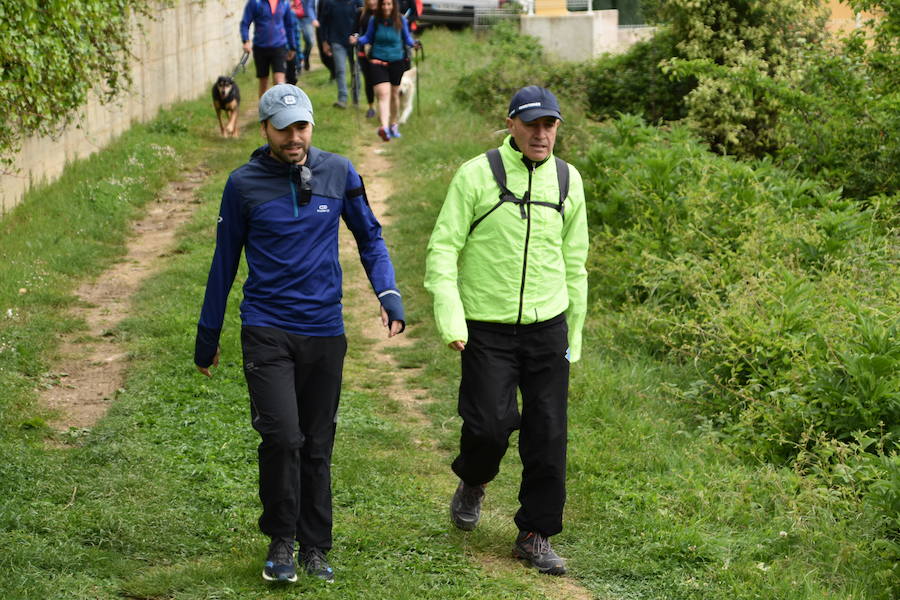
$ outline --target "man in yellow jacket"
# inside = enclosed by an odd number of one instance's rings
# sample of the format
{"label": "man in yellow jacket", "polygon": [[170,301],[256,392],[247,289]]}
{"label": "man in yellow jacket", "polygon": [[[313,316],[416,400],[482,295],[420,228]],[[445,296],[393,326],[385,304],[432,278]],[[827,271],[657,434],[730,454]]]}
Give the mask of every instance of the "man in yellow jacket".
{"label": "man in yellow jacket", "polygon": [[[586,313],[588,237],[582,180],[577,170],[552,154],[562,116],[557,99],[548,89],[530,85],[518,91],[511,100],[506,122],[510,134],[499,147],[464,163],[453,178],[427,248],[425,286],[433,296],[436,323],[444,344],[461,353],[461,378],[458,409],[463,421],[459,453],[451,466],[461,480],[451,501],[451,518],[458,528],[469,531],[477,526],[486,484],[496,476],[512,431],[520,429],[519,451],[523,466],[516,523],[520,531],[512,552],[545,574],[564,575],[565,563],[550,546],[549,537],[562,531],[565,483],[569,365],[580,358],[582,329]],[[517,403],[516,388],[522,392],[521,415]]]}

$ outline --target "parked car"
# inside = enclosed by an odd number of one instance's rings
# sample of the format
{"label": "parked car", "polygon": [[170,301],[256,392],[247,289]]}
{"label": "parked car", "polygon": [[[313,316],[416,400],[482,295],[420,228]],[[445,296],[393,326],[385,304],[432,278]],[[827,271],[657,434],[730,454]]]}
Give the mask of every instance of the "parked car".
{"label": "parked car", "polygon": [[508,0],[423,0],[423,13],[419,18],[419,22],[427,24],[471,25],[474,21],[476,8],[481,9],[494,10],[502,8],[508,4]]}

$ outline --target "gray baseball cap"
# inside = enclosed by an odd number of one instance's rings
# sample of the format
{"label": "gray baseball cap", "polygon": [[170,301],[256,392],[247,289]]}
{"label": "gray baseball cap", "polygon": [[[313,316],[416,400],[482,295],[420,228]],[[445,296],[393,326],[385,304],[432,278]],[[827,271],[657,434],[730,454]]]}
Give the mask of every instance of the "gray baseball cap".
{"label": "gray baseball cap", "polygon": [[260,99],[258,107],[260,121],[268,120],[277,129],[283,129],[296,122],[303,121],[314,125],[312,104],[307,95],[299,88],[290,84],[277,84],[266,91]]}

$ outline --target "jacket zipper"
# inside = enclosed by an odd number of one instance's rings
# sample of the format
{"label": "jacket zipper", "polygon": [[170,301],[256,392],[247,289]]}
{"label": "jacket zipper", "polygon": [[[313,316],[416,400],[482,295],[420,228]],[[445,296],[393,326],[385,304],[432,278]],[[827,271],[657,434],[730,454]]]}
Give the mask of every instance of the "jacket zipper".
{"label": "jacket zipper", "polygon": [[291,179],[290,184],[292,193],[293,205],[293,214],[296,219],[299,215],[299,207],[297,199],[296,188],[295,184]]}
{"label": "jacket zipper", "polygon": [[531,207],[530,198],[532,186],[532,178],[536,165],[532,161],[531,168],[528,173],[528,185],[526,193],[523,197],[523,202],[527,205],[525,206],[526,214],[526,231],[525,242],[519,300],[519,307],[516,325],[521,324],[524,305],[524,293],[526,278],[528,250],[530,238],[531,220]]}

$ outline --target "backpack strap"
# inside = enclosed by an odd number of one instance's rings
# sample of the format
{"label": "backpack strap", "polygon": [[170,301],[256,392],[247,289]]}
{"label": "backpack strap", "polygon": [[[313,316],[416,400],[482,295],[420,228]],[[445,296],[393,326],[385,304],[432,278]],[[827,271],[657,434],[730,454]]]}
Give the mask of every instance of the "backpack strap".
{"label": "backpack strap", "polygon": [[519,203],[521,207],[524,219],[524,205],[506,186],[506,174],[498,148],[493,148],[485,153],[495,181],[500,189],[500,194],[498,202],[489,210],[470,225],[469,234],[489,215],[505,202]]}
{"label": "backpack strap", "polygon": [[519,205],[522,219],[527,218],[526,209],[526,204],[533,204],[545,206],[556,209],[564,219],[564,202],[569,190],[569,172],[568,163],[555,156],[559,194],[559,200],[557,204],[540,201],[531,201],[527,191],[524,198],[517,198],[506,186],[506,175],[499,149],[493,148],[485,152],[493,177],[500,190],[499,200],[493,207],[471,224],[469,234],[488,216],[506,201]]}
{"label": "backpack strap", "polygon": [[556,162],[559,194],[559,199],[558,210],[564,219],[564,202],[568,195],[569,189],[569,181],[570,173],[568,163],[558,157],[554,157]]}

